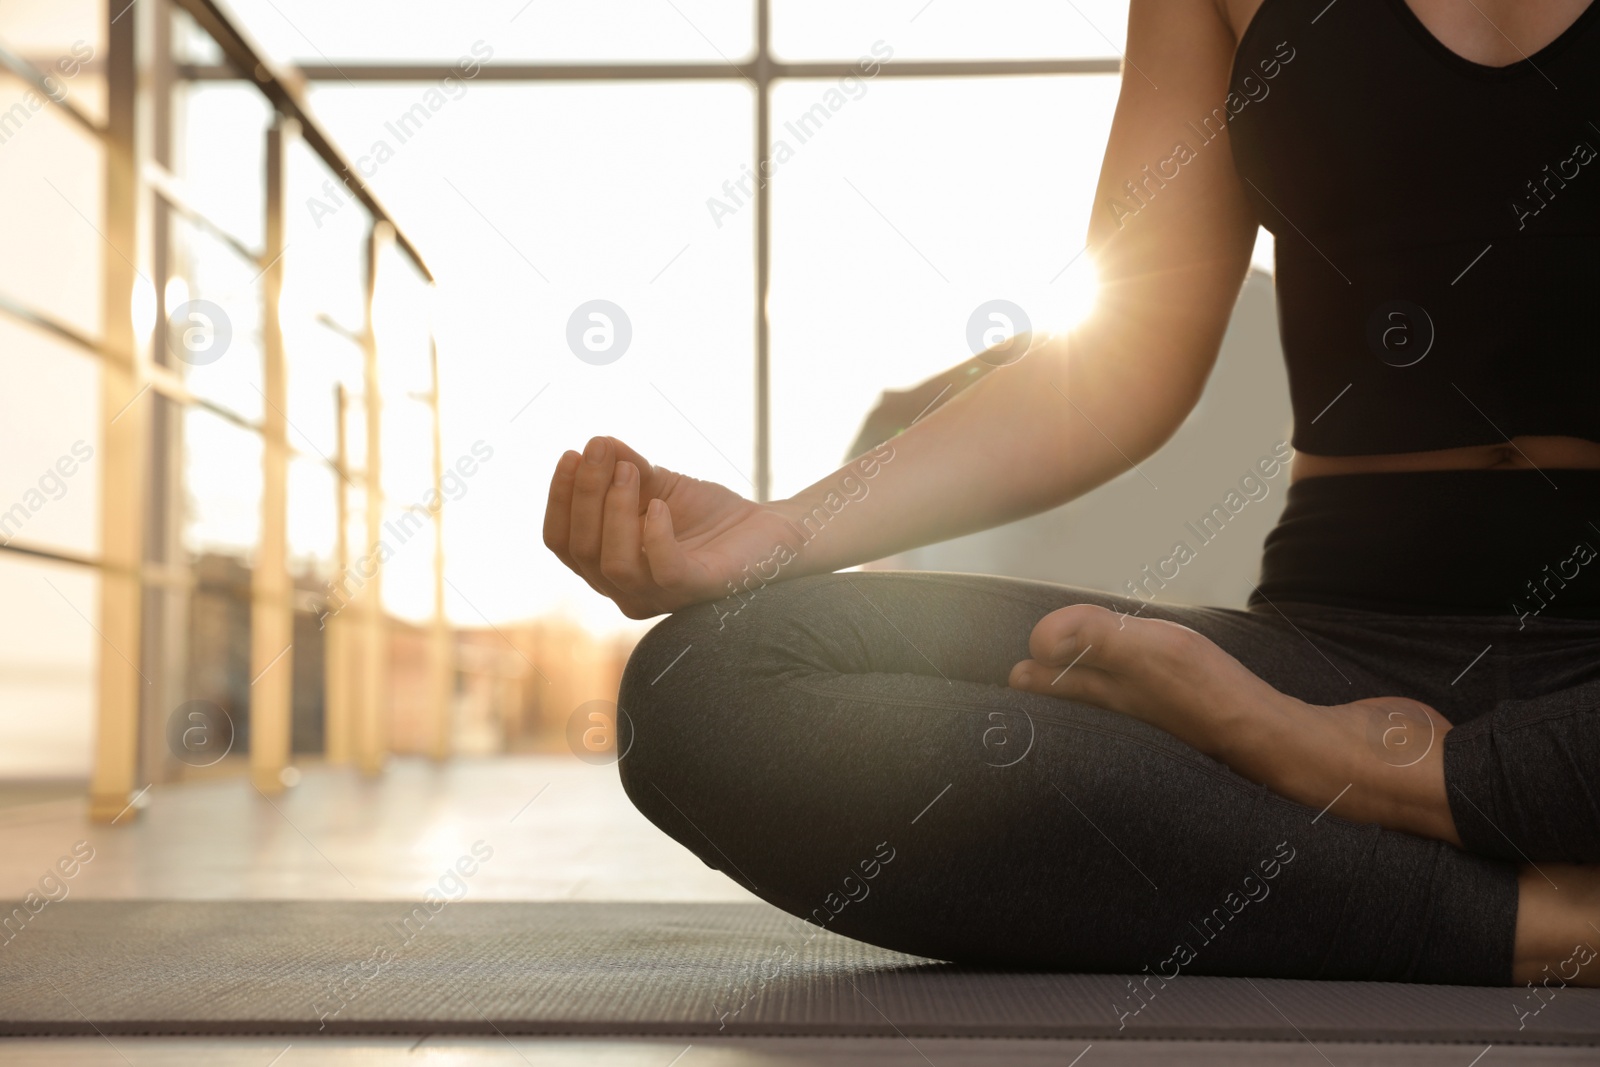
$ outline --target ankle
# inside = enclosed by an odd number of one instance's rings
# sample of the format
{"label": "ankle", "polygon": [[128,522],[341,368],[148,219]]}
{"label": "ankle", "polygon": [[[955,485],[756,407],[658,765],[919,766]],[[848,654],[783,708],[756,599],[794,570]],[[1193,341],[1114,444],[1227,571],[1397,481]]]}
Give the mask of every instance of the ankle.
{"label": "ankle", "polygon": [[1518,912],[1514,948],[1513,977],[1517,984],[1600,986],[1600,964],[1595,964],[1600,947],[1600,873],[1588,866],[1547,864],[1539,868],[1525,866],[1519,874]]}

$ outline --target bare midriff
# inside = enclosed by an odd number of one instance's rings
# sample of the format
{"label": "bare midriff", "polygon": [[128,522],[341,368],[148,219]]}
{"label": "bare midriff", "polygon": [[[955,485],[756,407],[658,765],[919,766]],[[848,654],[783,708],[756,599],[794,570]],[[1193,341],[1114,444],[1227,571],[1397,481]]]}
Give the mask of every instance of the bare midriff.
{"label": "bare midriff", "polygon": [[1504,443],[1419,452],[1340,456],[1328,456],[1297,452],[1292,463],[1291,479],[1337,474],[1416,471],[1500,469],[1600,469],[1600,443],[1574,436],[1518,436]]}

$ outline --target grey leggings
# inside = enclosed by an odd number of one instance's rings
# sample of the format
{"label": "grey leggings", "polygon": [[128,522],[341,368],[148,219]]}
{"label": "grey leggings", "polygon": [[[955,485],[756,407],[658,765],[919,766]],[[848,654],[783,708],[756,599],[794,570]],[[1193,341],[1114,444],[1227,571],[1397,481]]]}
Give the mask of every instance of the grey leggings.
{"label": "grey leggings", "polygon": [[[781,909],[853,938],[914,954],[971,964],[1156,975],[1197,974],[1509,984],[1517,900],[1515,864],[1370,825],[1356,825],[1272,794],[1160,730],[1116,712],[1005,688],[1036,621],[1066,603],[1091,602],[1134,613],[1140,603],[1093,591],[977,575],[868,572],[809,577],[759,588],[736,614],[701,604],[657,625],[634,652],[621,687],[620,771],[628,796],[649,819],[704,860]],[[1600,622],[1506,617],[1414,616],[1280,603],[1248,610],[1142,605],[1144,616],[1174,620],[1203,633],[1276,688],[1316,704],[1383,695],[1413,696],[1461,723],[1498,707],[1594,696]],[[1471,765],[1470,737],[1454,762]]]}

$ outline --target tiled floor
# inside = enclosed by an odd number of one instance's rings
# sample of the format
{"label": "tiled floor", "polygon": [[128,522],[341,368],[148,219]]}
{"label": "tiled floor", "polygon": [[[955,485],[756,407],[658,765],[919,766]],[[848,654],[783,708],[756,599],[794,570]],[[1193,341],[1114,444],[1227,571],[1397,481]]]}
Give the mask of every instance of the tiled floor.
{"label": "tiled floor", "polygon": [[0,810],[0,899],[19,897],[79,841],[87,841],[95,856],[69,884],[77,898],[284,899],[409,899],[419,897],[455,859],[480,840],[495,851],[471,885],[474,900],[751,900],[750,895],[657,831],[625,800],[614,767],[552,757],[455,761],[438,766],[421,760],[397,761],[376,781],[339,768],[312,768],[296,788],[270,800],[239,779],[150,788],[143,811],[130,811],[111,827],[88,823],[80,800],[58,800]]}
{"label": "tiled floor", "polygon": [[1596,1063],[1595,1050],[1546,1047],[1416,1046],[1401,1045],[1146,1041],[1087,1042],[1073,1041],[919,1039],[914,1043],[898,1039],[748,1039],[686,1043],[643,1039],[425,1039],[322,1040],[297,1044],[271,1039],[198,1040],[117,1038],[115,1046],[99,1039],[0,1041],[0,1063],[22,1067],[453,1067],[798,1067],[816,1064],[844,1067],[1223,1067],[1266,1065],[1289,1067],[1500,1067],[1512,1063],[1553,1067]]}
{"label": "tiled floor", "polygon": [[[435,882],[445,867],[481,840],[495,851],[471,882],[474,900],[750,900],[749,894],[659,833],[627,804],[613,767],[594,767],[567,756],[451,762],[399,761],[373,782],[337,768],[310,769],[296,789],[269,801],[240,779],[150,789],[144,807],[109,827],[87,823],[82,801],[58,799],[0,810],[0,899],[17,899],[80,840],[95,852],[68,885],[75,898],[290,899],[414,899]],[[681,1042],[647,1039],[415,1039],[118,1038],[0,1040],[0,1064],[127,1067],[165,1064],[228,1067],[523,1065],[527,1067],[786,1067],[803,1064],[879,1064],[888,1067],[1100,1067],[1104,1065],[1273,1063],[1314,1067],[1416,1064],[1431,1067],[1497,1067],[1503,1063],[1572,1064],[1600,1062],[1594,1049],[1227,1042],[970,1040],[938,1039],[736,1039]]]}

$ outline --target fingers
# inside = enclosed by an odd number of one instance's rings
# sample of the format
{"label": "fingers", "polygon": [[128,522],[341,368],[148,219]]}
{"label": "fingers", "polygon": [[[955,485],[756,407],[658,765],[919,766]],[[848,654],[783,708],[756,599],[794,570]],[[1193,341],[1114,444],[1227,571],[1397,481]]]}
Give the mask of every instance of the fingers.
{"label": "fingers", "polygon": [[640,472],[639,491],[641,505],[653,498],[665,498],[680,479],[679,475],[663,467],[653,464],[626,444],[613,438],[612,442],[615,447],[618,461],[625,461],[633,464]]}
{"label": "fingers", "polygon": [[545,522],[545,542],[560,559],[599,593],[620,603],[621,592],[601,572],[599,557],[604,496],[609,489],[614,465],[605,460],[610,454],[608,438],[594,438],[581,455],[570,452],[563,455],[552,481]]}
{"label": "fingers", "polygon": [[671,590],[681,589],[689,577],[688,558],[676,539],[669,508],[663,500],[650,499],[644,525],[642,546],[653,580],[664,589]]}
{"label": "fingers", "polygon": [[652,464],[636,451],[625,443],[614,438],[609,438],[615,452],[615,456],[618,461],[631,463],[640,474],[640,482],[642,486],[648,487],[655,474],[655,470]]}
{"label": "fingers", "polygon": [[660,588],[682,581],[689,569],[685,554],[676,541],[668,509],[661,499],[678,476],[655,466],[628,445],[603,435],[590,440],[582,453],[566,452],[558,463],[550,487],[544,526],[544,542],[560,559],[598,591],[617,602],[627,613],[640,612],[636,617],[648,617],[659,598]]}
{"label": "fingers", "polygon": [[569,527],[570,531],[569,552],[587,578],[599,578],[599,570],[605,498],[610,489],[613,478],[616,454],[611,439],[604,437],[595,437],[588,442],[575,475]]}
{"label": "fingers", "polygon": [[546,546],[570,568],[574,565],[569,551],[571,508],[575,482],[575,475],[582,458],[580,454],[569,450],[563,454],[557,464],[550,484],[543,529],[543,536]]}
{"label": "fingers", "polygon": [[600,572],[608,580],[623,590],[637,590],[651,581],[641,549],[641,521],[639,511],[641,472],[632,462],[621,460],[615,463],[612,482],[603,504],[603,525],[600,554]]}

